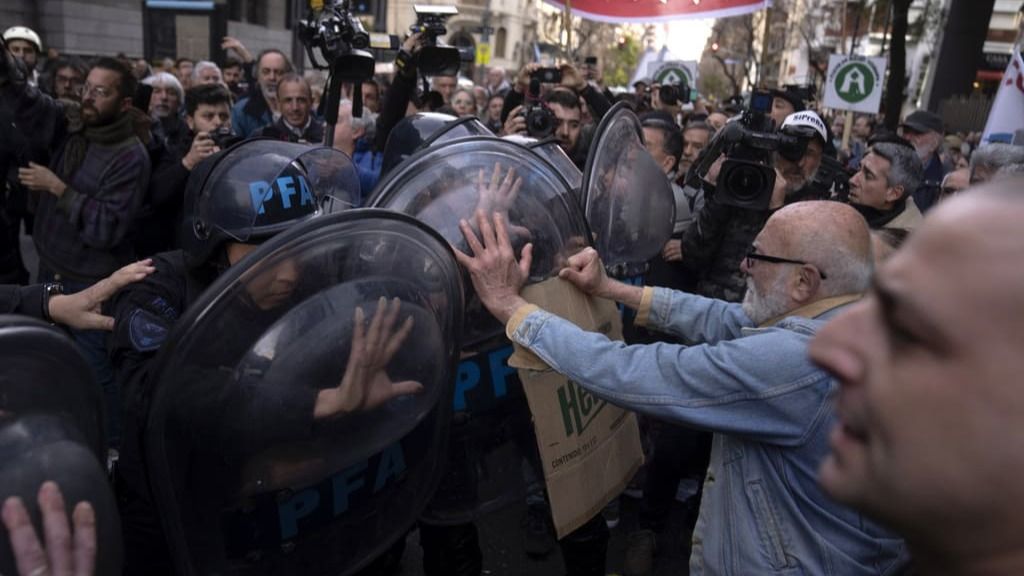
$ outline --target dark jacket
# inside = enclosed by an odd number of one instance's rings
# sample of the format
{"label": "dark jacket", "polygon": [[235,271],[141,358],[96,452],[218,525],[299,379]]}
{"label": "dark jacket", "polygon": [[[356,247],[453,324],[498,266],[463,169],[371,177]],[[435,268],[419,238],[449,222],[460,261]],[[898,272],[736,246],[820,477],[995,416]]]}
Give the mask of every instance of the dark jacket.
{"label": "dark jacket", "polygon": [[181,163],[191,146],[193,134],[181,121],[174,131],[167,131],[159,122],[154,125],[154,137],[149,146],[152,172],[147,192],[135,222],[133,241],[137,257],[142,258],[173,249],[176,245],[176,238],[181,217],[185,186],[191,172]]}
{"label": "dark jacket", "polygon": [[252,83],[250,88],[248,96],[238,101],[232,109],[231,113],[232,127],[235,134],[243,138],[251,137],[258,130],[273,123],[274,121],[273,115],[258,83]]}
{"label": "dark jacket", "polygon": [[703,296],[733,302],[741,302],[746,292],[746,276],[739,268],[754,240],[771,214],[771,210],[749,210],[722,204],[716,200],[713,187],[705,184],[704,188],[705,204],[696,216],[695,222],[685,232],[682,239],[683,267],[697,278],[696,293]]}
{"label": "dark jacket", "polygon": [[275,122],[256,131],[253,135],[256,136],[295,143],[301,141],[311,144],[322,144],[324,141],[324,135],[325,125],[323,121],[311,116],[308,126],[302,131],[301,135],[297,135],[285,122],[283,117],[278,118]]}
{"label": "dark jacket", "polygon": [[28,286],[0,285],[0,314],[14,314],[25,315],[40,319],[45,319],[42,308],[43,302],[43,284],[37,284]]}
{"label": "dark jacket", "polygon": [[[41,265],[72,280],[94,282],[106,277],[136,257],[129,234],[148,184],[150,173],[150,162],[145,146],[133,136],[115,145],[89,144],[83,163],[66,182],[68,188],[59,199],[50,193],[42,194],[38,207],[34,237]],[[51,164],[51,169],[58,173],[63,159],[63,151]]]}
{"label": "dark jacket", "polygon": [[941,185],[946,173],[944,166],[937,152],[935,153],[924,168],[924,178],[920,186],[912,194],[914,202],[922,214],[926,213],[930,209],[937,203],[941,188]]}

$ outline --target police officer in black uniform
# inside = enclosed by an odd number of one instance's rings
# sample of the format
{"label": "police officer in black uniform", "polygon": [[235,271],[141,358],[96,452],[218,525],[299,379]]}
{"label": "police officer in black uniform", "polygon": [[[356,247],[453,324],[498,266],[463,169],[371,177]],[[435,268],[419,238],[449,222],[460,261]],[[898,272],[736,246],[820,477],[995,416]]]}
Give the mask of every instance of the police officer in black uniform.
{"label": "police officer in black uniform", "polygon": [[[177,319],[224,270],[240,261],[260,243],[298,223],[320,215],[321,194],[311,182],[300,157],[312,149],[304,145],[250,139],[204,160],[190,175],[185,195],[185,214],[180,237],[182,249],[154,256],[155,273],[122,293],[113,302],[115,326],[110,353],[123,394],[125,435],[118,465],[117,488],[123,521],[126,555],[126,574],[168,574],[171,564],[149,493],[140,444],[149,404],[152,382],[149,366]],[[270,281],[262,305],[271,306],[290,296],[296,285],[296,270],[283,266]]]}

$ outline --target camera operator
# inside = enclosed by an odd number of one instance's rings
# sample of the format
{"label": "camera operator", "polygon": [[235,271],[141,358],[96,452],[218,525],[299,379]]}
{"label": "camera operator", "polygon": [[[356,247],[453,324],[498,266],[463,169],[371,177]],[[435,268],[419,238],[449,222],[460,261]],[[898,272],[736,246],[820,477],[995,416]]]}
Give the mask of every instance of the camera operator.
{"label": "camera operator", "polygon": [[770,115],[775,127],[780,127],[790,115],[807,109],[807,100],[810,95],[796,86],[788,85],[778,89],[771,91],[773,97]]}
{"label": "camera operator", "polygon": [[223,85],[199,85],[187,90],[185,97],[187,136],[175,147],[166,149],[155,163],[146,200],[137,219],[135,246],[137,254],[142,257],[153,255],[174,248],[177,229],[181,216],[183,193],[191,171],[203,159],[217,152],[233,138],[231,131],[231,95]]}
{"label": "camera operator", "polygon": [[807,144],[799,160],[788,159],[778,152],[772,154],[776,178],[767,207],[756,209],[739,207],[723,203],[723,197],[735,191],[721,188],[711,183],[718,178],[717,169],[712,168],[703,184],[705,204],[696,216],[696,221],[684,234],[681,245],[682,265],[697,278],[697,294],[732,302],[740,301],[746,290],[745,276],[739,269],[740,262],[745,258],[751,243],[773,211],[800,198],[819,167],[827,135],[824,123],[814,112],[799,112],[791,115],[783,122],[781,132]]}

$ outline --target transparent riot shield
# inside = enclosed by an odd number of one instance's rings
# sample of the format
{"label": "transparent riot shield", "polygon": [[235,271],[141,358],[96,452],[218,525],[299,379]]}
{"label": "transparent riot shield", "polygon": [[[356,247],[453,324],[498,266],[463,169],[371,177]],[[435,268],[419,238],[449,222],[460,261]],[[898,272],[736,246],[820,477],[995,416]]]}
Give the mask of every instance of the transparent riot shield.
{"label": "transparent riot shield", "polygon": [[[58,329],[29,318],[14,316],[0,316],[0,393],[0,502],[11,496],[19,496],[28,510],[38,535],[43,532],[36,494],[44,481],[55,481],[62,491],[69,516],[79,502],[88,501],[96,513],[97,538],[97,574],[115,574],[120,572],[122,559],[121,530],[116,504],[105,469],[107,452],[104,440],[102,390],[92,377],[92,371],[73,342]],[[6,530],[0,525],[0,574],[18,574]]]}
{"label": "transparent riot shield", "polygon": [[[459,139],[425,149],[403,163],[379,185],[369,205],[409,214],[436,229],[448,242],[466,252],[468,248],[458,226],[460,218],[472,221],[475,210],[506,212],[515,251],[528,242],[534,243],[530,283],[554,277],[572,254],[591,243],[581,209],[572,196],[569,186],[556,169],[525,147],[511,141],[488,137]],[[494,320],[465,282],[468,291],[462,357],[455,379],[454,412],[448,468],[442,485],[424,515],[424,521],[442,524],[463,524],[486,512],[524,497],[524,460],[530,460],[536,449],[529,410],[516,370],[507,366],[513,348],[504,336],[504,327]]]}
{"label": "transparent riot shield", "polygon": [[155,498],[178,574],[341,575],[356,571],[405,534],[426,503],[440,476],[449,422],[463,302],[460,275],[448,244],[429,228],[403,215],[376,210],[354,210],[317,218],[274,237],[218,279],[179,322],[155,361],[156,384],[143,447]]}
{"label": "transparent riot shield", "polygon": [[76,426],[86,445],[100,462],[106,463],[107,451],[104,434],[104,409],[102,388],[93,379],[90,367],[74,343],[61,331],[40,321],[20,316],[0,316],[0,392],[0,415],[15,416],[36,413],[57,415],[65,418]]}
{"label": "transparent riot shield", "polygon": [[671,187],[664,173],[645,148],[641,124],[627,102],[615,105],[601,120],[592,142],[582,180],[583,200],[587,221],[593,234],[595,245],[606,267],[614,276],[625,277],[641,273],[646,263],[660,252],[671,236],[675,217],[675,203]]}
{"label": "transparent riot shield", "polygon": [[553,166],[563,177],[571,187],[575,196],[579,199],[580,188],[582,184],[582,173],[559,145],[557,139],[551,137],[540,140],[531,137],[519,135],[510,135],[502,137],[525,146]]}

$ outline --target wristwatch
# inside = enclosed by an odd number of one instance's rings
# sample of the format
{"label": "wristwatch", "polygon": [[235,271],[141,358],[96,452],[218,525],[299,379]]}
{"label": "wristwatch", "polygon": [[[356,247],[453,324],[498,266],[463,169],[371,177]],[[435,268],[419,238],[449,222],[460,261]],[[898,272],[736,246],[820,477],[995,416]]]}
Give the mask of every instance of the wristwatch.
{"label": "wristwatch", "polygon": [[42,316],[45,321],[52,323],[54,323],[50,315],[49,306],[50,298],[55,295],[64,295],[64,286],[60,283],[47,283],[43,285],[42,310]]}

